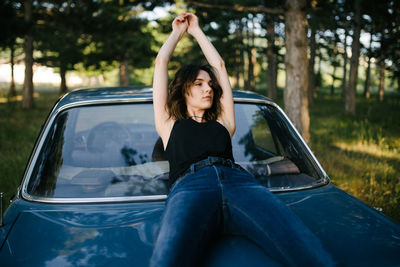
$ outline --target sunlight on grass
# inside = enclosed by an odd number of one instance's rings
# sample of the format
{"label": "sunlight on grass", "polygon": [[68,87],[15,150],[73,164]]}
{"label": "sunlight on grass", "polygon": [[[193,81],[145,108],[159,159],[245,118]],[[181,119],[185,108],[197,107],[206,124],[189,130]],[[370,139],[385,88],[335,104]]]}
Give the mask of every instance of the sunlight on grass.
{"label": "sunlight on grass", "polygon": [[374,144],[364,144],[360,143],[356,144],[348,144],[341,142],[337,142],[333,144],[339,149],[347,151],[352,152],[364,153],[374,157],[383,157],[389,159],[391,159],[400,160],[400,154],[398,151],[394,150],[393,151],[389,150],[382,149],[382,147],[378,145]]}
{"label": "sunlight on grass", "polygon": [[[21,95],[16,95],[18,96],[8,97],[0,97],[0,103],[4,103],[2,104],[9,102],[17,101],[21,101],[23,100],[23,96]],[[33,95],[34,98],[38,98],[39,96],[39,95],[36,91]]]}
{"label": "sunlight on grass", "polygon": [[375,100],[358,99],[356,116],[346,115],[343,110],[343,100],[338,97],[323,96],[316,100],[316,105],[310,109],[311,119],[312,149],[323,167],[335,185],[365,202],[369,205],[377,208],[385,214],[400,223],[400,97],[393,96],[380,103]]}

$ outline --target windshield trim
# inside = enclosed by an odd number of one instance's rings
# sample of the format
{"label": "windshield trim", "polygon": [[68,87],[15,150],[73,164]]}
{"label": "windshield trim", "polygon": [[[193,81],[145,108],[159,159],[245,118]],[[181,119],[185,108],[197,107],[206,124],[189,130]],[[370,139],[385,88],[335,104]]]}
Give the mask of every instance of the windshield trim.
{"label": "windshield trim", "polygon": [[[37,140],[30,157],[23,177],[21,189],[20,190],[22,198],[29,201],[45,203],[93,203],[116,202],[126,202],[163,201],[166,199],[167,195],[138,196],[124,197],[87,198],[56,198],[40,197],[29,194],[27,191],[29,181],[28,177],[31,177],[34,167],[33,163],[37,161],[40,152],[44,144],[47,134],[50,131],[56,117],[62,112],[69,109],[79,107],[105,104],[109,105],[125,103],[137,104],[140,103],[150,103],[154,100],[150,97],[128,99],[126,98],[107,99],[84,101],[80,101],[63,105],[58,108],[57,103],[50,113]],[[298,191],[319,187],[330,183],[330,179],[304,140],[282,109],[275,103],[265,99],[234,98],[234,103],[245,103],[270,105],[278,109],[292,128],[305,149],[312,162],[322,177],[322,178],[307,186],[291,187],[278,187],[268,188],[271,192],[278,193]]]}

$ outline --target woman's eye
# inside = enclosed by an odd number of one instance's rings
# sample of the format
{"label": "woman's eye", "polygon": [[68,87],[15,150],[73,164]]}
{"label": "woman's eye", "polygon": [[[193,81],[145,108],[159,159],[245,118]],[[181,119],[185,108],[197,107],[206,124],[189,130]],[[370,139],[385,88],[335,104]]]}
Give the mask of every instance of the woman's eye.
{"label": "woman's eye", "polygon": [[201,86],[201,83],[195,83],[196,86]]}

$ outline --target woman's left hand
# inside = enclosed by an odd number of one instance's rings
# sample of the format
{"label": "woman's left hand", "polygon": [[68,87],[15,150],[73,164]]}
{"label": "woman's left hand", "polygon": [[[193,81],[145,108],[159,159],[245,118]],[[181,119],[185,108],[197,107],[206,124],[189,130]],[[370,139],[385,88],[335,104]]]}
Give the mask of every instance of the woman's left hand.
{"label": "woman's left hand", "polygon": [[196,33],[196,31],[201,30],[199,26],[198,19],[198,17],[192,13],[188,13],[186,12],[182,14],[187,20],[189,25],[188,24],[187,32],[192,35]]}

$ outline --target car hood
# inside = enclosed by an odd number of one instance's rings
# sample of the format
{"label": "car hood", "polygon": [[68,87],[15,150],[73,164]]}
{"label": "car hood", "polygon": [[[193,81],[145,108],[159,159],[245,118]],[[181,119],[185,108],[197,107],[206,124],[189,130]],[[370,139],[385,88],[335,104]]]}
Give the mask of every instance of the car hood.
{"label": "car hood", "polygon": [[285,194],[280,196],[287,206],[295,212],[300,218],[321,241],[326,250],[331,253],[334,258],[337,262],[342,263],[346,266],[400,266],[400,226],[389,219],[379,212],[350,195],[334,186],[330,184],[315,190],[307,190]]}
{"label": "car hood", "polygon": [[147,262],[152,250],[154,232],[157,230],[158,222],[163,210],[162,204],[132,205],[120,205],[73,205],[69,207],[63,206],[51,206],[46,210],[30,210],[21,212],[15,222],[9,235],[3,245],[0,256],[1,262],[9,262],[10,266],[24,264],[31,266],[87,266],[124,265],[140,266]]}
{"label": "car hood", "polygon": [[[13,225],[1,246],[0,261],[11,266],[27,265],[32,266],[111,266],[119,265],[147,266],[164,207],[164,202],[69,205],[55,205],[31,203],[20,200],[7,212],[6,223]],[[400,264],[400,227],[379,213],[335,187],[331,185],[315,189],[279,194],[278,195],[304,222],[321,240],[324,246],[332,255],[337,262],[356,266],[393,265]],[[262,266],[268,261],[272,261],[253,244],[244,238],[229,236],[225,236],[212,250],[208,265],[219,266],[223,264],[233,266],[246,266],[251,262],[253,266]]]}

